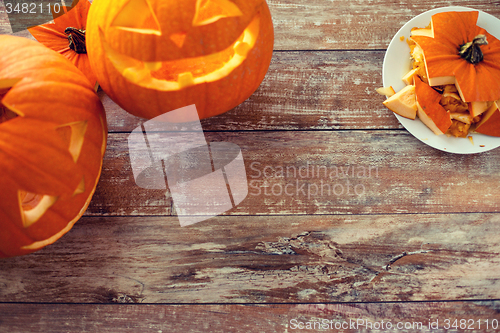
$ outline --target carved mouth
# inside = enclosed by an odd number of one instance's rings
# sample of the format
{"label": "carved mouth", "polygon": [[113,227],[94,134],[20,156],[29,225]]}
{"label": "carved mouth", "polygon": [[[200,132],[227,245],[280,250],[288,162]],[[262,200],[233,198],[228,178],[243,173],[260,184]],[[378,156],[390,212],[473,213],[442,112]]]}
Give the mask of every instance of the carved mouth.
{"label": "carved mouth", "polygon": [[248,53],[252,50],[256,43],[259,34],[260,22],[260,15],[256,16],[247,27],[234,44],[222,51],[210,55],[171,61],[161,62],[144,62],[125,55],[121,54],[110,46],[106,39],[102,30],[99,30],[103,48],[107,57],[119,73],[129,81],[142,87],[162,91],[177,91],[190,86],[217,81],[227,76],[245,61]]}

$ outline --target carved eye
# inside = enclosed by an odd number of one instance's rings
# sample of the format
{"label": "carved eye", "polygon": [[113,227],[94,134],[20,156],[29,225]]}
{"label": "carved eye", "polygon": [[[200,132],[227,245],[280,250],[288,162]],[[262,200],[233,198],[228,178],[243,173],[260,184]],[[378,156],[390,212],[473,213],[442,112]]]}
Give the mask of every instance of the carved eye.
{"label": "carved eye", "polygon": [[[19,202],[22,209],[22,221],[24,228],[28,228],[39,220],[57,201],[59,197],[40,194],[36,194],[21,190],[19,190],[18,193]],[[59,126],[56,130],[67,147],[69,152],[72,157],[76,164],[81,153],[83,144],[85,139],[85,133],[87,129],[87,121],[81,121]],[[85,182],[83,177],[72,196],[86,192],[85,191]]]}
{"label": "carved eye", "polygon": [[24,228],[28,228],[40,219],[52,205],[56,202],[58,198],[54,196],[35,194],[27,192],[21,190],[18,191],[19,201],[21,205],[22,209],[22,222]]}
{"label": "carved eye", "polygon": [[243,14],[239,8],[232,2],[228,0],[197,0],[196,7],[196,11],[195,16],[193,22],[193,26],[201,26],[210,24],[215,22],[222,18],[242,16]]}
{"label": "carved eye", "polygon": [[130,0],[122,9],[112,22],[111,26],[116,27],[122,30],[131,31],[146,34],[152,34],[161,36],[161,29],[155,14],[148,0]]}
{"label": "carved eye", "polygon": [[[19,202],[22,209],[22,222],[24,228],[28,228],[39,220],[57,201],[58,197],[54,196],[35,194],[20,190],[18,192]],[[83,176],[73,195],[81,194],[85,192],[85,181]]]}

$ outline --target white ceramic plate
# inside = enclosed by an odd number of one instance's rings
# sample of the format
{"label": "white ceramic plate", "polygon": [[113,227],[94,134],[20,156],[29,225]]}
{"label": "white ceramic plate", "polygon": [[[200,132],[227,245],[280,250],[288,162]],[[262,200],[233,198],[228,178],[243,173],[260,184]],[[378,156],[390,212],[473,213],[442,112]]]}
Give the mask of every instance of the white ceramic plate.
{"label": "white ceramic plate", "polygon": [[[425,27],[430,23],[432,15],[436,13],[450,11],[479,11],[479,16],[477,25],[485,29],[495,37],[500,39],[500,20],[493,16],[484,12],[470,8],[453,6],[440,8],[425,12],[415,17],[409,21],[396,33],[388,47],[383,64],[383,86],[392,86],[396,92],[405,86],[401,79],[411,68],[409,49],[406,39],[410,36],[410,32],[413,27]],[[473,145],[468,138],[462,138],[448,137],[445,135],[436,135],[418,119],[413,120],[405,118],[395,114],[402,125],[413,135],[421,141],[430,146],[443,151],[461,154],[470,154],[484,152],[496,148],[500,146],[500,138],[488,136],[476,133],[472,134],[473,140]],[[405,38],[403,41],[400,40],[401,36]]]}

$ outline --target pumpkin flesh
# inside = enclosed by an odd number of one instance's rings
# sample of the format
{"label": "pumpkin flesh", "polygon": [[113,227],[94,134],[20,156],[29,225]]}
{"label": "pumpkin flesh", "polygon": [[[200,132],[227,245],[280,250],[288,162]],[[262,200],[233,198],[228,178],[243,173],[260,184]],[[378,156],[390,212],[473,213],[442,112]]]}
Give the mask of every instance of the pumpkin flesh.
{"label": "pumpkin flesh", "polygon": [[500,137],[500,111],[498,106],[499,104],[498,102],[494,102],[486,112],[485,112],[481,122],[477,123],[476,132],[492,136]]}
{"label": "pumpkin flesh", "polygon": [[[469,12],[445,12],[432,15],[432,37],[426,36],[412,36],[411,38],[423,51],[428,80],[431,86],[455,84],[464,102],[485,101],[492,101],[500,99],[500,45],[500,41],[490,34],[484,29],[477,26],[478,11]],[[483,60],[476,64],[471,63],[460,56],[459,52],[461,46],[473,40],[477,35],[485,35],[489,45],[482,45],[480,48],[484,56]]]}
{"label": "pumpkin flesh", "polygon": [[418,116],[422,122],[430,128],[436,135],[445,134],[452,124],[450,113],[447,111],[440,105],[441,95],[428,85],[420,80],[418,77],[415,77],[415,92],[418,111]]}

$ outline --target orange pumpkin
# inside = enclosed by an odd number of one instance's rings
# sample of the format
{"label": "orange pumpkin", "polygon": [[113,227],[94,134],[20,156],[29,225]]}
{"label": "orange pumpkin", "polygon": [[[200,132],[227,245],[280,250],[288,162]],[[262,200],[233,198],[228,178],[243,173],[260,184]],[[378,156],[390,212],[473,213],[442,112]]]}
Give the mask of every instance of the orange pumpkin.
{"label": "orange pumpkin", "polygon": [[54,21],[41,25],[28,28],[33,37],[46,46],[62,54],[81,70],[89,80],[94,87],[97,80],[91,68],[86,52],[85,29],[90,2],[87,0],[74,0],[71,7],[62,6],[62,9],[57,13],[53,12]]}
{"label": "orange pumpkin", "polygon": [[0,169],[2,173],[0,179],[0,257],[5,257],[28,254],[54,242],[69,230],[85,211],[95,190],[100,174],[106,143],[107,130],[104,109],[88,80],[72,63],[63,56],[37,42],[15,36],[0,36]]}
{"label": "orange pumpkin", "polygon": [[500,137],[500,111],[499,107],[500,101],[492,103],[492,104],[484,114],[480,122],[476,126],[475,131],[483,134],[493,136]]}
{"label": "orange pumpkin", "polygon": [[445,12],[432,15],[431,36],[415,36],[411,37],[423,51],[430,86],[450,84],[455,84],[464,102],[486,101],[494,101],[500,99],[500,41],[483,29],[476,25],[478,16],[477,10],[469,12]]}
{"label": "orange pumpkin", "polygon": [[223,113],[242,103],[258,88],[266,73],[272,57],[274,37],[271,16],[265,0],[95,0],[90,9],[87,28],[87,49],[93,69],[103,90],[124,109],[137,116],[151,118],[187,105],[195,104],[201,119]]}
{"label": "orange pumpkin", "polygon": [[417,112],[419,119],[437,135],[445,134],[452,124],[450,112],[446,111],[440,103],[441,95],[427,84],[421,81],[420,77],[416,76],[414,77]]}

